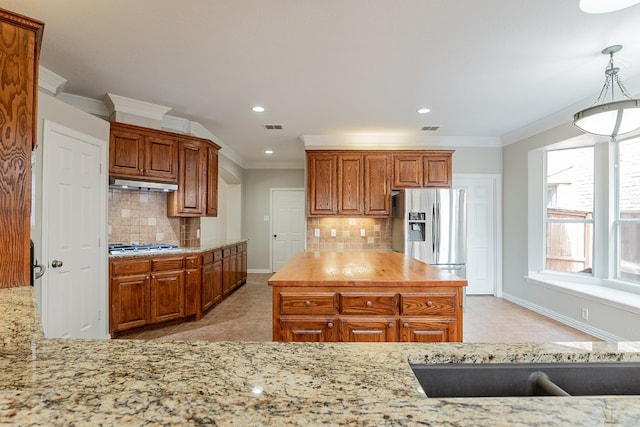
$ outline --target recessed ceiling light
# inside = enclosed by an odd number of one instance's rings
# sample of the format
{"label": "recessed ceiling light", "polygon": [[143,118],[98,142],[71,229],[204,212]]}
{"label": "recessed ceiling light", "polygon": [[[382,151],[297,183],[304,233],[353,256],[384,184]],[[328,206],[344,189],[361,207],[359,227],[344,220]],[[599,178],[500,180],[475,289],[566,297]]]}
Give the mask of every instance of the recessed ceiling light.
{"label": "recessed ceiling light", "polygon": [[257,105],[253,107],[252,106],[252,111],[257,112],[263,112],[265,111],[264,107]]}
{"label": "recessed ceiling light", "polygon": [[419,108],[418,110],[417,108],[417,113],[421,114],[425,114],[430,112],[431,110],[428,108]]}
{"label": "recessed ceiling light", "polygon": [[273,154],[273,150],[269,149],[268,149],[263,152],[268,155],[269,155]]}
{"label": "recessed ceiling light", "polygon": [[609,0],[605,1],[601,0],[580,0],[579,5],[581,10],[586,13],[595,14],[607,13],[617,11],[634,5],[640,3],[640,0]]}

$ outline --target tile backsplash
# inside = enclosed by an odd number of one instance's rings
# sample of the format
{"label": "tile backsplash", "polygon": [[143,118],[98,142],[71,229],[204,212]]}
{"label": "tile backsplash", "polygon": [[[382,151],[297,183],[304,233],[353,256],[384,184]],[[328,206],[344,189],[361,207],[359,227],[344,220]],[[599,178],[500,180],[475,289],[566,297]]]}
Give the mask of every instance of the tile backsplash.
{"label": "tile backsplash", "polygon": [[131,190],[109,189],[109,243],[166,243],[179,245],[185,247],[199,245],[200,240],[197,236],[197,231],[200,227],[200,218],[177,218],[167,217],[167,194],[162,192],[154,192],[143,190]]}
{"label": "tile backsplash", "polygon": [[[327,250],[342,251],[356,250],[373,251],[386,251],[391,250],[391,219],[385,218],[307,218],[307,226],[306,230],[307,238],[307,251],[323,251]],[[319,230],[320,236],[315,236],[315,229]],[[331,230],[335,230],[335,238],[331,234]],[[363,229],[365,236],[360,236]]]}

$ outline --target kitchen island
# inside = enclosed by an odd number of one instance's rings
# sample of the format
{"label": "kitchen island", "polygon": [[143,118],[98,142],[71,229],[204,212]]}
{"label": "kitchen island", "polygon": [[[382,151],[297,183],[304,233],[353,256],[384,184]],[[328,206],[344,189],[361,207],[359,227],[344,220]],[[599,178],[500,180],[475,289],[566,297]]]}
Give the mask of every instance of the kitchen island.
{"label": "kitchen island", "polygon": [[45,339],[42,335],[30,287],[0,289],[0,424],[20,425],[168,425],[274,426],[291,425],[415,426],[419,425],[452,426],[542,425],[583,426],[637,426],[640,419],[640,396],[428,399],[420,390],[409,363],[591,362],[606,361],[640,361],[640,342],[492,344],[437,343],[429,344],[387,343],[248,343]]}
{"label": "kitchen island", "polygon": [[273,297],[273,341],[324,342],[445,342],[462,341],[463,331],[462,304],[462,290],[467,281],[400,253],[394,252],[305,252],[294,255],[291,260],[269,279]]}

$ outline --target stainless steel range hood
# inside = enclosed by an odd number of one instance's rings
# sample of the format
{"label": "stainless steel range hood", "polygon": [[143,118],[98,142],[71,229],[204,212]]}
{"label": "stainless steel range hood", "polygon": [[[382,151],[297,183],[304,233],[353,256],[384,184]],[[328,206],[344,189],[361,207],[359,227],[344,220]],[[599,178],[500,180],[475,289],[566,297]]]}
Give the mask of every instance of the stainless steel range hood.
{"label": "stainless steel range hood", "polygon": [[119,179],[113,177],[109,177],[109,184],[110,188],[126,189],[137,190],[158,191],[163,192],[175,192],[178,188],[177,184],[162,183],[156,182],[142,181]]}

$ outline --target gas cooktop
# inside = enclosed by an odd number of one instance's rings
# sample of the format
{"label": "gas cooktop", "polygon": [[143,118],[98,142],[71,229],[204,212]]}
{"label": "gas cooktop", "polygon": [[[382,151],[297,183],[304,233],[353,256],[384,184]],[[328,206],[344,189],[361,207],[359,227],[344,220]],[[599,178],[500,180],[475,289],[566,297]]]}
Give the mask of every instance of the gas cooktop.
{"label": "gas cooktop", "polygon": [[179,250],[179,246],[175,245],[162,243],[144,244],[129,244],[116,243],[112,244],[109,244],[109,254],[120,254],[143,253],[148,253],[167,252]]}

